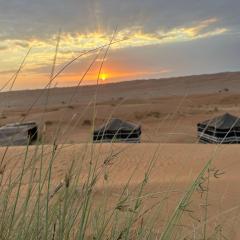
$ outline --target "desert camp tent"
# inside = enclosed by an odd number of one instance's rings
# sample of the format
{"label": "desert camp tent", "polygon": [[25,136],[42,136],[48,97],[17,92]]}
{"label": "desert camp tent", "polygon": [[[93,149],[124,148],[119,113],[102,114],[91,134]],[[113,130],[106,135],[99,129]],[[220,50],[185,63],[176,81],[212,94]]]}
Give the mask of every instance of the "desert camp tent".
{"label": "desert camp tent", "polygon": [[28,122],[24,123],[16,123],[8,124],[2,127],[0,127],[0,145],[4,146],[17,145],[23,145],[30,144],[35,140],[37,139],[38,135],[38,128],[36,123],[34,122]]}
{"label": "desert camp tent", "polygon": [[94,131],[93,136],[93,141],[96,142],[140,142],[141,131],[141,127],[140,125],[136,125],[132,123],[126,122],[119,119],[114,118],[114,119],[109,120],[106,124],[102,126],[98,129]]}
{"label": "desert camp tent", "polygon": [[203,143],[221,143],[225,144],[236,143],[240,143],[240,120],[239,118],[228,113],[225,113],[225,114],[203,122],[197,124],[198,133],[199,141]]}

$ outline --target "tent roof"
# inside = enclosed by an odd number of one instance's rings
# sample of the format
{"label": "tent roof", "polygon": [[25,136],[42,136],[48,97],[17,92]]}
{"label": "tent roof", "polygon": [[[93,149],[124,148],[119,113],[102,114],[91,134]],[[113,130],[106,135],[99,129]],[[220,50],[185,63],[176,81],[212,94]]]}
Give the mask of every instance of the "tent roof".
{"label": "tent roof", "polygon": [[128,131],[132,131],[139,128],[141,126],[128,122],[126,122],[116,118],[113,118],[104,125],[103,125],[98,129],[95,131],[117,131],[121,129],[122,130]]}
{"label": "tent roof", "polygon": [[240,118],[239,118],[228,113],[226,113],[222,115],[209,120],[207,120],[199,124],[207,125],[209,127],[213,127],[217,129],[230,129],[234,127],[240,127]]}
{"label": "tent roof", "polygon": [[36,122],[23,122],[21,123],[17,122],[15,123],[10,123],[5,125],[4,127],[33,127],[37,126]]}

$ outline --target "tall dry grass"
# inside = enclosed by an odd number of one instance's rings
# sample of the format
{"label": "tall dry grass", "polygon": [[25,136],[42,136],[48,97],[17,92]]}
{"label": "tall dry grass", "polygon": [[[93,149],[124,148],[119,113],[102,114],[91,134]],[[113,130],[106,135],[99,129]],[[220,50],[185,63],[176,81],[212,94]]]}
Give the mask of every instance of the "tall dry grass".
{"label": "tall dry grass", "polygon": [[[224,233],[217,229],[209,230],[208,226],[209,220],[208,207],[209,182],[211,177],[217,178],[222,173],[211,167],[212,158],[208,161],[195,179],[182,195],[172,214],[167,217],[161,226],[157,223],[164,210],[165,201],[171,193],[171,188],[160,196],[156,193],[150,193],[146,190],[160,147],[160,144],[152,155],[142,181],[133,189],[130,186],[133,174],[126,181],[124,186],[120,189],[116,198],[112,202],[112,196],[109,190],[108,173],[121,152],[125,150],[124,148],[116,150],[110,149],[101,161],[101,142],[97,149],[90,139],[82,152],[74,156],[65,170],[65,177],[59,182],[54,182],[54,176],[53,167],[56,162],[57,156],[61,155],[63,151],[72,145],[58,144],[58,139],[63,137],[65,133],[76,126],[81,121],[84,113],[71,118],[64,130],[60,120],[51,145],[45,146],[44,133],[33,146],[25,146],[24,156],[14,155],[21,160],[16,168],[7,169],[6,157],[9,147],[4,148],[0,166],[0,239],[9,240],[28,240],[33,239],[44,240],[91,239],[95,240],[146,239],[159,239],[163,240],[178,239],[225,239]],[[90,105],[94,106],[92,125],[92,131],[95,126],[97,96],[99,85],[99,77],[103,67],[104,61],[108,53],[110,46],[118,42],[114,33],[109,44],[80,54],[65,65],[55,74],[55,67],[58,49],[60,45],[60,33],[57,43],[53,66],[49,82],[26,111],[26,115],[22,116],[21,121],[29,114],[42,94],[46,93],[46,110],[48,104],[49,88],[57,77],[71,64],[87,54],[97,52],[89,67],[76,86],[79,87],[89,71],[103,51],[103,60],[100,65],[97,80],[96,93],[86,110]],[[191,204],[193,194],[200,193],[199,198],[204,200],[203,216],[201,220],[196,219],[189,208]],[[187,229],[184,224],[183,219],[185,215],[191,215],[193,224],[189,222]],[[22,68],[22,63],[19,70],[10,82],[12,88]],[[97,196],[98,184],[102,184],[104,178],[104,182],[101,197]],[[150,206],[145,202],[155,194],[156,201]],[[76,93],[74,92],[67,104],[71,104]],[[186,97],[184,96],[183,100],[176,108],[177,112]],[[107,121],[113,116],[111,112]]]}

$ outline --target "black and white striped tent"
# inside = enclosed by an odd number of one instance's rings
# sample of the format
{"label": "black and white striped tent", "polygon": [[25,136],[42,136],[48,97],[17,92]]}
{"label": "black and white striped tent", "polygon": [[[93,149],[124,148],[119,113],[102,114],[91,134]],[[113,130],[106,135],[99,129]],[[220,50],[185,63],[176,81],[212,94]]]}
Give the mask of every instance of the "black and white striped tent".
{"label": "black and white striped tent", "polygon": [[240,120],[239,118],[228,113],[225,113],[225,114],[214,118],[209,120],[207,120],[197,124],[198,134],[199,141],[203,143],[220,143],[227,144],[236,143],[240,143]]}
{"label": "black and white striped tent", "polygon": [[119,119],[113,118],[104,125],[102,126],[98,129],[94,131],[93,136],[93,141],[96,142],[133,142],[137,143],[140,142],[141,131],[141,127],[142,126],[131,123],[123,121]]}
{"label": "black and white striped tent", "polygon": [[36,123],[34,122],[26,122],[24,123],[13,123],[0,127],[0,146],[22,145],[25,145],[33,143],[38,137],[38,127]]}

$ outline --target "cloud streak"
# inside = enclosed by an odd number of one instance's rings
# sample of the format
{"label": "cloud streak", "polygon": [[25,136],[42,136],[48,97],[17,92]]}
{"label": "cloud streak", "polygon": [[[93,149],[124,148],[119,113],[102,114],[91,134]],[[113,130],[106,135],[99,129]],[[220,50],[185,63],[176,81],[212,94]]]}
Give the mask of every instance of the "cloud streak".
{"label": "cloud streak", "polygon": [[[154,33],[147,33],[140,27],[135,27],[123,29],[119,31],[116,37],[116,40],[125,40],[112,46],[113,49],[117,49],[148,46],[151,45],[157,45],[169,43],[173,43],[187,41],[193,41],[202,38],[206,38],[226,33],[229,30],[225,28],[213,27],[219,20],[215,18],[211,18],[197,23],[194,25],[170,29],[167,31],[159,30]],[[56,36],[52,36],[51,38],[44,40],[34,38],[26,40],[14,39],[7,39],[1,43],[5,46],[1,48],[0,57],[6,55],[10,56],[3,64],[4,68],[8,70],[19,61],[19,56],[22,56],[28,47],[30,46],[34,47],[29,61],[28,68],[32,70],[39,65],[47,65],[52,63],[52,55],[54,54],[56,41]],[[85,34],[77,33],[63,33],[61,36],[59,56],[59,64],[63,63],[74,57],[79,52],[92,49],[108,44],[111,37],[111,34],[100,32],[94,32]]]}

